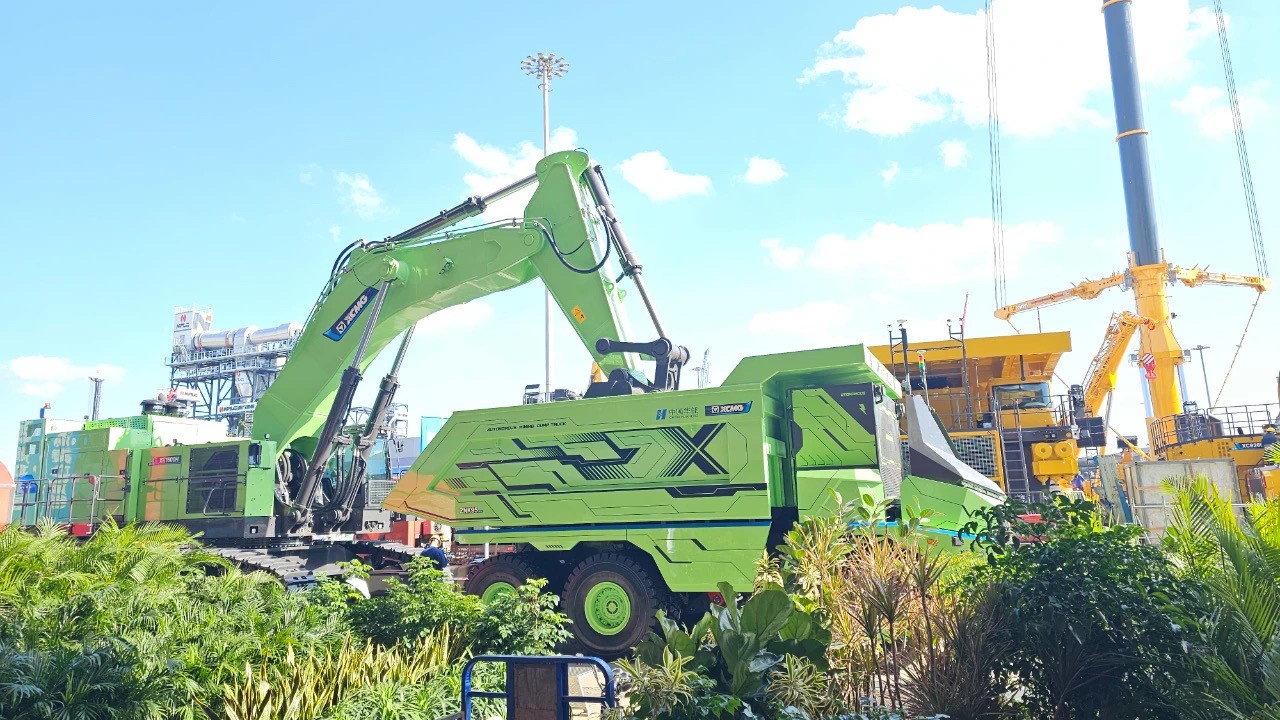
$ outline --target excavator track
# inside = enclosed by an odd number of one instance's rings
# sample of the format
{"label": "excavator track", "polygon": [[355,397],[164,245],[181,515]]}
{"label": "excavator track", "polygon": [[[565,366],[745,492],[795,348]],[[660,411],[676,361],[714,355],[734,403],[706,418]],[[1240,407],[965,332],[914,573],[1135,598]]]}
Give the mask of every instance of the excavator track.
{"label": "excavator track", "polygon": [[343,560],[356,559],[374,567],[379,578],[404,576],[401,566],[420,554],[420,549],[399,543],[387,541],[357,540],[319,543],[311,545],[254,548],[209,546],[204,549],[233,563],[243,572],[261,571],[271,574],[290,590],[300,590],[314,585],[320,577],[339,577],[342,572],[337,563]]}

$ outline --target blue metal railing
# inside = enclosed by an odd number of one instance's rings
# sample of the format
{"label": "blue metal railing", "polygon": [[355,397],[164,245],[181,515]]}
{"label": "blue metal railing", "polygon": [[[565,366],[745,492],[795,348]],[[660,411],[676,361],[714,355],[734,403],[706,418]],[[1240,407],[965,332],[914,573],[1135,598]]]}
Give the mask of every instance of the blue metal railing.
{"label": "blue metal railing", "polygon": [[[464,667],[461,682],[462,686],[461,705],[464,720],[473,720],[472,701],[477,698],[499,699],[506,701],[506,717],[510,720],[519,720],[516,714],[517,705],[515,667],[519,665],[550,665],[556,667],[556,693],[557,717],[561,720],[571,720],[571,703],[589,703],[598,704],[605,708],[617,707],[616,682],[611,669],[605,661],[597,657],[556,655],[549,656],[481,655],[469,660]],[[605,680],[602,696],[591,697],[570,695],[568,690],[569,668],[573,665],[590,665],[601,671]],[[484,662],[504,664],[506,676],[505,691],[489,691],[477,690],[472,687],[472,674],[476,665]]]}

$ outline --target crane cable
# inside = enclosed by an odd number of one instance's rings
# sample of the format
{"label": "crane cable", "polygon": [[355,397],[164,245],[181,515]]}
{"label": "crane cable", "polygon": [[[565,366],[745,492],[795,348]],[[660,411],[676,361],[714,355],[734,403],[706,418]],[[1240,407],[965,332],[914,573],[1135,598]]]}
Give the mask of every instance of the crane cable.
{"label": "crane cable", "polygon": [[995,50],[995,32],[993,16],[993,0],[986,0],[984,17],[987,67],[987,89],[989,114],[988,125],[993,262],[994,290],[996,307],[1003,307],[1007,304],[1003,211],[1000,154],[1000,137],[997,96],[997,74]]}
{"label": "crane cable", "polygon": [[1245,327],[1235,348],[1231,362],[1223,378],[1222,383],[1214,400],[1212,406],[1217,407],[1221,399],[1230,376],[1233,369],[1239,356],[1262,295],[1260,291],[1256,297],[1246,322]]}
{"label": "crane cable", "polygon": [[[1269,276],[1252,178],[1240,109],[1226,30],[1226,20],[1221,0],[1214,0],[1215,15],[1226,84],[1233,122],[1236,145],[1245,200],[1258,274],[1265,278]],[[1239,356],[1261,297],[1261,291],[1256,297],[1228,368],[1212,405],[1217,406],[1221,399],[1230,376]]]}
{"label": "crane cable", "polygon": [[1269,277],[1251,171],[1244,135],[1243,125],[1227,37],[1226,22],[1221,0],[1214,0],[1215,13],[1229,103],[1232,115],[1235,139],[1247,211],[1258,274],[1262,277]]}

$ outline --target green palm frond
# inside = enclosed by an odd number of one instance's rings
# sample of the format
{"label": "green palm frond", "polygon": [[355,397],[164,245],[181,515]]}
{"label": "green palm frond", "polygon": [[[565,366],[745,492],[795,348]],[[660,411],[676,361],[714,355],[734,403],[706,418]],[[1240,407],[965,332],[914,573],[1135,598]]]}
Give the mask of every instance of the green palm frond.
{"label": "green palm frond", "polygon": [[1173,480],[1169,488],[1174,491],[1173,523],[1168,542],[1207,593],[1206,604],[1213,610],[1202,622],[1202,632],[1208,656],[1204,665],[1215,689],[1214,696],[1226,717],[1269,717],[1267,708],[1280,708],[1280,524],[1274,503],[1241,512],[1225,499],[1204,475]]}

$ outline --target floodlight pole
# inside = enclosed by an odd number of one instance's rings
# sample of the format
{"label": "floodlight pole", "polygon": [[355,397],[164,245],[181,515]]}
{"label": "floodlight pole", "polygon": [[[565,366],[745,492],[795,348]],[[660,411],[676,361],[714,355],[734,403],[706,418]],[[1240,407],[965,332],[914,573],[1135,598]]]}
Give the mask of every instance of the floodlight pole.
{"label": "floodlight pole", "polygon": [[[520,65],[526,74],[539,78],[543,104],[543,156],[549,155],[549,96],[552,77],[561,77],[567,73],[568,63],[562,58],[550,53],[539,53],[526,57]],[[552,332],[554,299],[548,289],[545,295],[545,380],[544,392],[546,400],[550,401],[553,393],[552,376],[553,345]]]}

